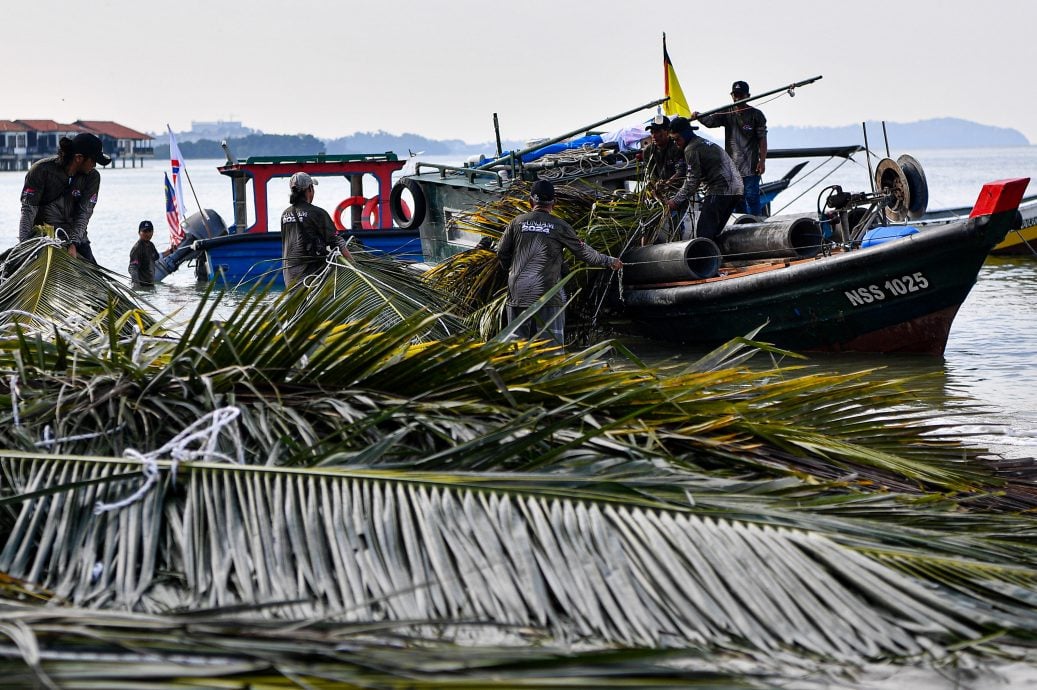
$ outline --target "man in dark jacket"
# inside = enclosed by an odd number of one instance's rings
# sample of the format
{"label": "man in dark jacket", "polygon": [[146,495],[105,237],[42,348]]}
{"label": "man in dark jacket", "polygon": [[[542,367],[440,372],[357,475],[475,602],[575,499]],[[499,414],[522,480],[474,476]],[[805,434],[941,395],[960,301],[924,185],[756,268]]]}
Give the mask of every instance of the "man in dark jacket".
{"label": "man in dark jacket", "polygon": [[671,135],[684,152],[686,171],[683,185],[667,203],[668,209],[673,210],[692,198],[701,185],[704,189],[704,195],[695,229],[695,236],[712,239],[723,229],[737,205],[741,202],[743,189],[741,177],[731,159],[721,147],[696,135],[688,119],[683,117],[675,117],[670,124]]}
{"label": "man in dark jacket", "polygon": [[731,95],[736,104],[732,110],[724,111],[710,115],[698,117],[698,122],[709,128],[723,126],[725,130],[725,149],[731,157],[743,178],[744,196],[744,212],[755,215],[762,215],[763,210],[760,195],[760,181],[764,172],[767,153],[767,133],[766,118],[760,110],[741,102],[750,97],[749,86],[745,81],[735,81],[732,86]]}
{"label": "man in dark jacket", "polygon": [[283,267],[283,274],[286,287],[291,287],[306,276],[322,272],[326,264],[328,247],[337,246],[345,259],[351,259],[345,238],[336,234],[334,222],[325,210],[312,204],[317,182],[306,172],[296,172],[290,179],[290,205],[282,214],[281,220]]}
{"label": "man in dark jacket", "polygon": [[95,264],[87,233],[87,227],[97,201],[101,175],[95,169],[97,164],[106,165],[112,160],[103,153],[102,141],[91,133],[81,133],[70,139],[64,136],[59,142],[59,155],[35,162],[26,174],[21,196],[21,212],[19,224],[19,242],[33,237],[35,226],[47,224],[55,228],[59,240],[69,243],[69,253]]}
{"label": "man in dark jacket", "polygon": [[[623,266],[621,260],[598,252],[579,239],[571,226],[563,220],[552,214],[555,198],[554,186],[550,181],[539,180],[534,183],[531,191],[532,211],[518,216],[510,223],[501,240],[498,250],[499,261],[508,272],[508,322],[516,320],[523,311],[534,304],[561,280],[563,248],[567,248],[580,260],[591,265],[619,270]],[[548,334],[559,346],[564,345],[564,291],[559,291],[534,316],[519,327],[515,335],[526,340],[535,338],[546,328]]]}
{"label": "man in dark jacket", "polygon": [[128,271],[131,280],[135,286],[153,286],[155,281],[155,264],[159,258],[159,254],[152,241],[154,230],[152,222],[148,220],[144,220],[139,223],[138,233],[139,239],[132,248],[130,253]]}

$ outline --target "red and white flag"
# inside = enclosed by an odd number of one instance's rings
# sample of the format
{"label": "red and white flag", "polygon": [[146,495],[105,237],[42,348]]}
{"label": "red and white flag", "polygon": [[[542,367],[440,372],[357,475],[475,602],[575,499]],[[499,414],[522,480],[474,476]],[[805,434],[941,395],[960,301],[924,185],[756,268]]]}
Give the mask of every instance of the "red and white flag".
{"label": "red and white flag", "polygon": [[172,176],[172,182],[176,207],[181,222],[186,221],[187,216],[184,205],[184,199],[181,180],[181,172],[186,173],[186,167],[173,133],[168,124],[167,125],[169,136],[170,157]]}

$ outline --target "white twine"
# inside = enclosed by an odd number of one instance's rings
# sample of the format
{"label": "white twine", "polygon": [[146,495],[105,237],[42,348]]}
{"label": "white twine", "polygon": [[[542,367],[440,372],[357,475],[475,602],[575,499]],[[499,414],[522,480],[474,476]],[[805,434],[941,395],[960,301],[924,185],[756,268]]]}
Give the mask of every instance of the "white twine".
{"label": "white twine", "polygon": [[15,428],[21,428],[18,406],[18,397],[19,393],[18,388],[18,374],[13,374],[9,376],[9,380],[11,393],[12,409],[13,423]]}
{"label": "white twine", "polygon": [[[232,458],[216,450],[216,445],[222,430],[236,420],[242,410],[233,406],[227,406],[208,413],[194,422],[161,447],[145,454],[133,449],[125,449],[123,456],[141,462],[145,481],[134,493],[116,502],[108,503],[96,502],[93,513],[96,515],[123,508],[136,502],[143,498],[157,481],[160,475],[160,469],[157,461],[165,456],[171,460],[170,470],[174,483],[179,462],[209,459],[244,463],[240,443],[233,444],[237,450],[237,458]],[[196,450],[189,447],[194,443],[200,444]]]}

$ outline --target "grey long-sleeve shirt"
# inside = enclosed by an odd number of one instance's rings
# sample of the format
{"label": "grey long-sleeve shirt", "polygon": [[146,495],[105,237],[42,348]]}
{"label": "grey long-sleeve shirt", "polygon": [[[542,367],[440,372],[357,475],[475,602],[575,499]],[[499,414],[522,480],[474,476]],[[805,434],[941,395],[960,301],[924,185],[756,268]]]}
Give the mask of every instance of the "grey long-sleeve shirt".
{"label": "grey long-sleeve shirt", "polygon": [[683,203],[692,197],[701,185],[705,186],[704,194],[709,195],[734,196],[742,195],[744,191],[742,178],[730,157],[721,147],[696,135],[692,135],[691,139],[685,144],[684,157],[687,169],[684,183],[673,198],[674,202]]}
{"label": "grey long-sleeve shirt", "polygon": [[87,242],[87,227],[97,202],[101,175],[95,170],[70,177],[56,156],[38,161],[32,165],[26,175],[21,195],[21,214],[19,224],[19,242],[31,238],[33,226],[47,224],[64,229],[69,240],[76,243]]}
{"label": "grey long-sleeve shirt", "polygon": [[[530,306],[560,281],[562,267],[562,250],[567,247],[580,261],[597,266],[610,266],[615,259],[595,250],[580,240],[571,226],[563,220],[541,210],[535,210],[517,217],[509,224],[498,249],[498,256],[501,263],[509,272],[508,284],[509,288],[508,306],[524,308]],[[547,304],[551,306],[562,306],[564,302],[561,293],[557,293]]]}

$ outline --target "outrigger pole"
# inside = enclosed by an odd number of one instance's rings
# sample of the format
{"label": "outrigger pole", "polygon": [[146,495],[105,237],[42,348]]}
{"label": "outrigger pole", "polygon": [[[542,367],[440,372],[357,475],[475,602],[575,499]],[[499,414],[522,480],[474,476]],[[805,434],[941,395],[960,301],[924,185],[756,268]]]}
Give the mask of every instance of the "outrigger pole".
{"label": "outrigger pole", "polygon": [[485,169],[508,162],[546,146],[562,141],[571,137],[632,114],[661,104],[670,98],[665,97],[616,115],[566,133],[548,140],[539,142],[535,145],[518,151],[512,151],[501,157],[478,166],[476,169]]}
{"label": "outrigger pole", "polygon": [[794,95],[793,90],[798,87],[811,84],[823,78],[823,74],[809,79],[789,84],[733,103],[706,111],[697,113],[695,117],[689,119],[693,121],[705,116],[728,111],[732,108],[742,104],[751,102],[785,91],[789,91],[790,95]]}

